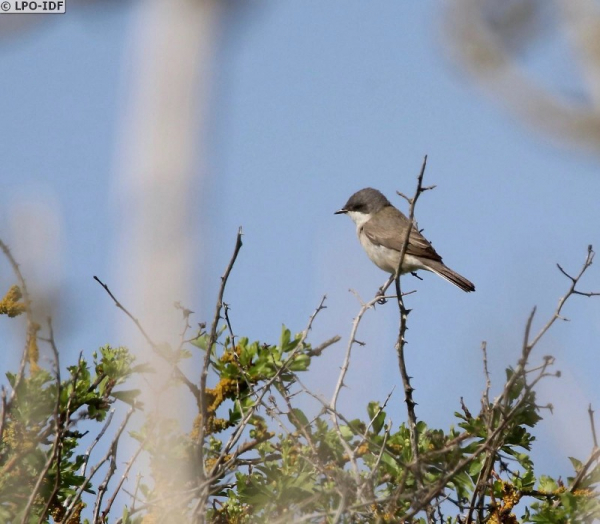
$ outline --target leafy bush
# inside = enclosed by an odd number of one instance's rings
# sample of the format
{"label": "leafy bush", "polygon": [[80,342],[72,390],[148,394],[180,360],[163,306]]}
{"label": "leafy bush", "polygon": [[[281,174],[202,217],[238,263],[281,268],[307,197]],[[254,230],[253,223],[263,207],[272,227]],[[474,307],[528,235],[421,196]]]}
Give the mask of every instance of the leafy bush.
{"label": "leafy bush", "polygon": [[[6,245],[0,244],[15,272],[18,284],[10,288],[0,304],[0,313],[10,317],[27,316],[25,350],[19,372],[7,373],[8,387],[2,390],[2,413],[0,421],[0,522],[114,522],[121,523],[187,522],[237,523],[340,522],[471,522],[514,523],[518,522],[589,523],[600,517],[597,487],[600,476],[598,445],[584,462],[572,459],[574,474],[565,481],[536,473],[530,452],[535,441],[532,430],[541,419],[535,388],[540,380],[555,375],[551,356],[532,368],[529,363],[532,350],[560,316],[567,298],[582,293],[575,287],[594,258],[591,246],[580,274],[570,277],[571,285],[552,317],[537,335],[531,336],[533,312],[528,322],[520,360],[507,370],[502,394],[491,400],[489,375],[478,411],[463,405],[455,428],[433,428],[416,418],[412,389],[404,362],[404,336],[408,314],[397,282],[400,323],[397,349],[407,409],[407,422],[392,426],[385,412],[388,400],[366,402],[364,418],[348,420],[336,407],[349,364],[356,331],[363,316],[381,297],[364,304],[356,317],[333,397],[326,401],[306,388],[301,378],[328,347],[340,340],[337,336],[315,347],[307,340],[314,319],[324,308],[324,298],[303,331],[295,335],[284,326],[277,342],[266,343],[233,336],[223,299],[226,283],[242,241],[239,233],[233,258],[223,278],[214,319],[209,327],[200,323],[196,333],[177,348],[155,344],[138,323],[147,342],[174,372],[174,387],[185,387],[198,412],[188,433],[164,416],[159,420],[147,414],[145,423],[129,433],[138,443],[138,451],[118,469],[117,451],[132,414],[144,409],[138,398],[140,392],[128,385],[134,375],[151,372],[147,365],[137,365],[126,348],[105,346],[93,354],[90,363],[82,354],[63,379],[51,323],[42,329],[33,319],[25,282]],[[199,353],[203,369],[199,383],[192,382],[181,370],[182,360]],[[124,484],[139,456],[145,456],[149,466],[125,496]],[[47,371],[39,366],[38,343],[48,343],[55,357],[54,369]],[[308,396],[321,407],[315,415],[303,412],[299,396]],[[111,425],[118,403],[128,407],[118,428]],[[179,305],[187,326],[192,312]],[[185,470],[184,482],[168,473]],[[98,280],[120,308],[129,314],[104,284]]]}

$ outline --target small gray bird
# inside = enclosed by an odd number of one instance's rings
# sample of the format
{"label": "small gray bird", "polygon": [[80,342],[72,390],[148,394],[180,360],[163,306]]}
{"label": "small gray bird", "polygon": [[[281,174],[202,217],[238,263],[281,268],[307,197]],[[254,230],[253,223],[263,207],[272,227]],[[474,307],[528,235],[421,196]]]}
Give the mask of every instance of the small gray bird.
{"label": "small gray bird", "polygon": [[[343,208],[334,214],[346,214],[350,216],[357,226],[357,234],[362,246],[373,263],[383,270],[392,274],[386,285],[381,290],[385,290],[394,279],[400,260],[400,253],[407,229],[410,225],[409,219],[389,202],[387,198],[378,190],[371,188],[365,188],[352,195]],[[425,270],[433,272],[467,292],[474,291],[476,287],[468,280],[444,265],[442,258],[422,235],[414,225],[410,232],[408,244],[400,273],[402,274],[419,270]]]}

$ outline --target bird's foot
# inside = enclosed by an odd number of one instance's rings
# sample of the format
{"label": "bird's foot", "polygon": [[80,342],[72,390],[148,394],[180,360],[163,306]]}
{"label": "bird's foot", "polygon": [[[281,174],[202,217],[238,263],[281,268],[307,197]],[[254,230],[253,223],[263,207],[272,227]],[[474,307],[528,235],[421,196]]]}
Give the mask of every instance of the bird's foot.
{"label": "bird's foot", "polygon": [[381,305],[385,304],[388,301],[384,298],[383,298],[385,294],[384,288],[382,287],[381,286],[378,290],[377,294],[376,292],[376,297],[382,297],[377,300],[377,303]]}

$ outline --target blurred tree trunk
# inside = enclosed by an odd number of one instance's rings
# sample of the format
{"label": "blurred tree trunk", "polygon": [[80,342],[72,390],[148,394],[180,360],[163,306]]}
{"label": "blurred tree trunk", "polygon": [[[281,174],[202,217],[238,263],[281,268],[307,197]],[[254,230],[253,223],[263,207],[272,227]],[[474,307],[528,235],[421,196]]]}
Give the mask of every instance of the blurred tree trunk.
{"label": "blurred tree trunk", "polygon": [[[122,120],[120,149],[114,194],[121,218],[117,261],[120,265],[119,295],[157,343],[166,341],[175,349],[180,341],[174,338],[184,327],[183,315],[172,306],[177,301],[190,305],[193,283],[197,290],[198,266],[193,259],[194,247],[199,241],[192,208],[204,199],[194,191],[199,187],[198,178],[206,175],[204,160],[207,105],[211,74],[211,60],[220,7],[218,2],[210,0],[144,0],[136,9],[130,54],[131,70],[126,72],[128,79],[126,98]],[[160,416],[182,420],[190,418],[190,403],[178,397],[177,387],[166,393],[162,389],[173,373],[171,367],[140,342],[140,337],[131,323],[125,323],[125,329],[139,359],[152,362],[157,371],[156,380],[139,384],[145,391],[146,415],[161,428]],[[177,470],[174,464],[164,460],[165,471],[153,471],[157,486],[164,488],[165,506],[177,507],[175,495],[183,488],[186,472]],[[165,458],[174,450],[165,449]],[[197,381],[192,371],[190,380]],[[141,471],[148,478],[149,471]]]}
{"label": "blurred tree trunk", "polygon": [[[593,0],[457,0],[449,4],[445,12],[445,33],[454,59],[490,93],[505,104],[514,114],[551,136],[557,144],[574,146],[600,153],[600,6]],[[552,87],[544,76],[534,75],[531,68],[541,50],[534,45],[541,40],[545,44],[544,49],[557,48],[567,57],[563,63],[552,63],[552,74],[558,78],[560,87]]]}

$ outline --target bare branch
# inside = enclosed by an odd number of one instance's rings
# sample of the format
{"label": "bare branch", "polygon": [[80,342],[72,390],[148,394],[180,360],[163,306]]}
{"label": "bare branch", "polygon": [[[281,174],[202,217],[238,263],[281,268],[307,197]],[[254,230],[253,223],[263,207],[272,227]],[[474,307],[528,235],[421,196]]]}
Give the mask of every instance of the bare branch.
{"label": "bare branch", "polygon": [[[128,309],[124,307],[111,291],[107,285],[100,280],[97,276],[92,276],[105,290],[112,299],[116,307],[120,309],[131,319],[147,342],[156,354],[165,360],[165,356],[159,347],[159,345],[153,341],[143,327],[141,323]],[[173,366],[173,370],[179,380],[181,380],[195,397],[198,403],[200,403],[200,391],[198,387],[190,381],[177,365],[169,361],[169,363]]]}
{"label": "bare branch", "polygon": [[574,277],[565,272],[563,268],[559,266],[559,270],[572,282],[566,294],[560,298],[555,312],[534,338],[530,342],[530,333],[532,324],[536,309],[534,308],[527,322],[522,350],[522,356],[517,367],[510,379],[505,386],[503,395],[497,399],[496,404],[502,399],[506,405],[509,400],[509,392],[516,382],[524,373],[525,366],[531,351],[557,320],[562,319],[561,313],[565,304],[570,297],[575,294],[587,296],[596,296],[596,293],[586,293],[577,291],[576,287],[582,277],[586,271],[592,264],[595,253],[590,244],[587,249],[586,258],[578,274]]}
{"label": "bare branch", "polygon": [[[53,489],[39,518],[38,524],[42,524],[59,489],[61,480],[61,461],[63,432],[64,428],[60,425],[60,402],[62,390],[59,353],[55,341],[52,321],[48,317],[49,339],[50,346],[53,354],[55,367],[55,375],[57,386],[57,395],[54,412],[55,428],[55,443],[58,439],[58,445],[53,449],[53,453],[56,464],[56,474]],[[66,424],[70,423],[67,417]],[[47,469],[43,476],[46,477]]]}
{"label": "bare branch", "polygon": [[483,340],[482,345],[483,361],[484,373],[486,381],[485,391],[482,400],[482,408],[487,408],[489,404],[489,392],[491,387],[491,383],[489,371],[488,367],[487,346],[487,342]]}
{"label": "bare branch", "polygon": [[[77,503],[81,498],[83,491],[90,485],[91,481],[100,468],[107,462],[115,459],[118,444],[122,434],[136,408],[131,407],[128,411],[112,440],[106,453],[92,468],[79,487],[76,492],[71,498],[62,521],[67,522],[72,516],[77,507]],[[98,496],[106,490],[105,485],[103,490],[99,487],[98,492]],[[107,477],[105,477],[104,482],[107,483],[112,475],[112,473]],[[99,439],[98,437],[91,446],[92,449]],[[105,424],[103,431],[109,425]],[[93,513],[96,515],[96,511]],[[97,503],[98,506],[98,498]]]}
{"label": "bare branch", "polygon": [[51,321],[48,318],[48,324],[50,333],[49,337],[55,361],[55,368],[57,388],[57,393],[53,412],[54,426],[54,440],[52,448],[44,467],[39,474],[35,485],[31,493],[24,511],[22,522],[24,524],[29,521],[29,516],[35,500],[43,483],[46,479],[46,475],[54,463],[56,463],[56,473],[55,482],[51,493],[47,500],[38,522],[40,523],[45,520],[46,514],[60,485],[60,458],[62,446],[63,431],[61,426],[60,419],[61,382],[59,356],[54,340],[54,335]]}
{"label": "bare branch", "polygon": [[574,294],[591,297],[600,295],[600,293],[592,292],[581,292],[575,288],[588,268],[592,265],[595,254],[591,245],[589,245],[587,249],[587,254],[583,265],[579,273],[574,277],[568,274],[559,266],[560,271],[567,276],[571,281],[571,286],[565,295],[559,300],[558,305],[554,314],[544,327],[540,331],[529,345],[533,347],[551,327],[555,321],[561,318],[560,314],[564,305],[570,296]]}
{"label": "bare branch", "polygon": [[108,286],[104,283],[96,276],[94,274],[93,279],[95,280],[101,285],[114,302],[116,307],[122,310],[134,323],[140,332],[152,348],[156,348],[157,344],[153,341],[144,329],[139,320],[123,306],[110,290]]}
{"label": "bare branch", "polygon": [[352,348],[354,344],[359,342],[356,338],[357,331],[362,318],[367,310],[371,309],[382,298],[378,296],[368,302],[363,304],[353,322],[351,331],[340,373],[330,402],[328,408],[335,429],[341,443],[349,457],[356,480],[358,480],[360,476],[355,454],[343,436],[341,430],[339,423],[337,409],[337,402],[341,389],[344,385],[344,380],[349,367]]}
{"label": "bare branch", "polygon": [[[408,417],[408,423],[411,439],[411,447],[414,463],[417,464],[418,460],[418,444],[417,423],[416,413],[414,408],[416,404],[413,398],[413,393],[414,389],[410,383],[410,377],[407,372],[404,353],[406,342],[407,319],[410,310],[405,307],[400,282],[400,277],[403,263],[408,247],[410,234],[414,225],[414,212],[417,201],[422,192],[435,187],[424,188],[422,184],[427,162],[427,155],[425,155],[420,173],[417,179],[417,187],[414,196],[409,201],[410,205],[408,218],[409,226],[405,234],[400,252],[400,256],[397,270],[395,276],[395,283],[397,299],[400,315],[400,322],[396,348],[398,356],[399,368],[403,384]],[[418,466],[414,471],[419,477]]]}
{"label": "bare branch", "polygon": [[320,356],[323,351],[330,346],[338,342],[342,338],[338,335],[336,335],[325,341],[309,351],[309,356]]}
{"label": "bare branch", "polygon": [[598,448],[598,443],[595,425],[594,416],[594,411],[592,410],[592,406],[593,405],[589,404],[588,411],[593,440],[593,444],[594,448]]}
{"label": "bare branch", "polygon": [[[26,282],[21,272],[18,264],[14,258],[8,246],[0,240],[0,248],[8,260],[17,278],[25,306],[25,310],[27,321],[27,334],[24,349],[22,355],[18,373],[7,404],[8,409],[15,396],[24,375],[30,345],[32,338],[36,336],[37,331],[31,308],[31,301]],[[0,438],[2,437],[3,425],[0,425]]]}
{"label": "bare branch", "polygon": [[214,345],[217,338],[218,323],[221,318],[221,310],[223,307],[223,300],[226,284],[234,265],[242,245],[242,228],[240,227],[237,234],[234,250],[231,258],[223,276],[222,275],[214,316],[208,341],[200,379],[200,385],[199,398],[201,421],[198,440],[199,445],[198,448],[200,465],[198,465],[203,479],[206,479],[206,474],[203,456],[203,444],[206,431],[207,415],[206,388],[209,367]]}
{"label": "bare branch", "polygon": [[84,455],[84,460],[81,469],[80,475],[85,476],[91,453],[100,440],[101,440],[112,421],[114,416],[115,410],[111,409],[108,414],[107,418],[103,426],[96,436],[94,440],[87,449]]}
{"label": "bare branch", "polygon": [[[116,498],[123,485],[124,481],[127,479],[131,469],[133,465],[144,448],[145,442],[142,442],[132,457],[128,462],[122,475],[110,499],[102,513],[101,522],[105,521]],[[137,484],[136,486],[136,492],[137,490]],[[139,478],[138,483],[139,485]]]}

